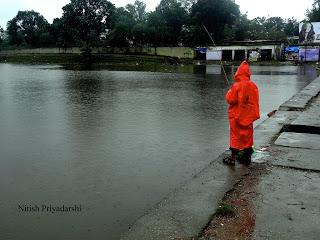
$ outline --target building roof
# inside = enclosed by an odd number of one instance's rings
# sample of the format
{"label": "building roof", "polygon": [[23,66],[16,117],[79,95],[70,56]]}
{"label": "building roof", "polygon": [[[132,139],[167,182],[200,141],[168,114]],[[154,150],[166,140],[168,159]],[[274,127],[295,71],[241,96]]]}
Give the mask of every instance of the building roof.
{"label": "building roof", "polygon": [[283,41],[267,40],[249,40],[245,41],[232,41],[226,42],[220,45],[239,45],[243,46],[258,45],[280,45],[284,42]]}

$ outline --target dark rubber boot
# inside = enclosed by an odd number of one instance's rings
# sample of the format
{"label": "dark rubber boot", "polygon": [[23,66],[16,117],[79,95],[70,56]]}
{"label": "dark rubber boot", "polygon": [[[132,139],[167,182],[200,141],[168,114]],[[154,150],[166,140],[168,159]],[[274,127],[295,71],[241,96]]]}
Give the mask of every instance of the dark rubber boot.
{"label": "dark rubber boot", "polygon": [[238,157],[239,163],[246,165],[250,165],[251,163],[251,156],[253,152],[252,146],[251,148],[248,148],[243,150],[239,152]]}
{"label": "dark rubber boot", "polygon": [[231,154],[231,155],[224,158],[223,159],[223,163],[226,164],[231,165],[235,165],[236,157],[235,155]]}

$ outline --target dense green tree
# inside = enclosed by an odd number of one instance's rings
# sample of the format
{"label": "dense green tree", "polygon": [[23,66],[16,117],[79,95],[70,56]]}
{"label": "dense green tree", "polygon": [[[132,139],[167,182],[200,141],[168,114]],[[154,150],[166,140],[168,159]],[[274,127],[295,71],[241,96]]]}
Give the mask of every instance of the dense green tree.
{"label": "dense green tree", "polygon": [[[71,0],[71,2],[63,7],[63,17],[54,19],[51,25],[38,13],[33,11],[19,11],[17,16],[8,22],[7,30],[8,40],[11,45],[24,46],[48,46],[71,47],[75,46],[83,48],[87,53],[91,52],[92,47],[103,46],[125,47],[150,45],[155,46],[198,46],[212,43],[203,27],[206,27],[217,44],[226,41],[259,40],[284,40],[289,36],[297,36],[299,23],[295,18],[284,19],[277,17],[259,17],[249,21],[246,15],[240,14],[239,7],[234,0],[161,0],[154,12],[146,12],[146,4],[140,0],[136,0],[133,4],[129,4],[124,7],[116,8],[107,0]],[[320,0],[315,0],[312,9],[306,13],[312,21],[317,21]],[[0,43],[6,34],[0,27]]]}
{"label": "dense green tree", "polygon": [[90,52],[91,47],[98,46],[100,41],[101,37],[107,33],[111,26],[111,18],[113,14],[115,9],[114,5],[110,2],[106,0],[71,0],[71,2],[63,7],[63,18],[62,16],[64,30],[69,32],[63,34],[65,44],[70,43],[75,43],[83,47],[85,51]]}
{"label": "dense green tree", "polygon": [[113,17],[113,21],[114,23],[112,28],[108,37],[108,40],[111,45],[111,46],[124,47],[128,47],[133,38],[132,34],[132,30],[135,24],[134,18],[133,17],[125,8],[121,7],[122,8],[117,8]]}
{"label": "dense green tree", "polygon": [[155,47],[159,46],[163,43],[165,42],[166,25],[164,20],[159,13],[160,12],[154,11],[149,14],[147,23],[146,34],[147,42],[154,46]]}
{"label": "dense green tree", "polygon": [[205,32],[203,27],[199,25],[187,25],[182,27],[181,37],[184,45],[187,46],[195,46],[202,45],[203,43],[203,39],[206,39],[207,36]]}
{"label": "dense green tree", "polygon": [[47,21],[40,13],[33,11],[19,11],[17,15],[13,19],[8,22],[7,26],[7,30],[10,44],[19,46],[22,45],[28,45],[33,47],[42,45],[47,43],[48,32],[48,27],[49,25]]}
{"label": "dense green tree", "polygon": [[136,0],[134,4],[129,4],[124,8],[117,8],[113,17],[113,26],[109,36],[109,41],[111,45],[116,46],[114,45],[121,46],[134,46],[141,45],[145,43],[146,33],[147,32],[146,25],[147,17],[146,6],[143,2]]}
{"label": "dense green tree", "polygon": [[[240,12],[239,7],[233,0],[198,0],[193,6],[191,10],[191,17],[194,25],[200,26],[204,25],[212,35],[213,39],[217,42],[220,42],[224,40],[224,35],[226,26],[232,26],[235,22],[240,16]],[[203,43],[211,43],[207,36],[202,33],[201,38]]]}
{"label": "dense green tree", "polygon": [[290,36],[298,36],[298,26],[299,24],[297,20],[293,18],[285,19],[278,17],[272,17],[268,18],[262,17],[257,17],[249,22],[249,27],[248,31],[249,35],[249,39],[254,40],[286,40]]}
{"label": "dense green tree", "polygon": [[149,38],[153,45],[168,45],[166,44],[173,45],[178,45],[182,40],[182,32],[185,25],[187,24],[188,16],[187,10],[183,6],[181,0],[161,0],[160,4],[159,4],[154,12],[150,13],[148,20],[148,32]]}
{"label": "dense green tree", "polygon": [[125,7],[128,12],[135,22],[136,23],[140,23],[145,21],[147,16],[146,8],[146,4],[144,2],[137,0],[133,3],[135,4],[129,4]]}
{"label": "dense green tree", "polygon": [[277,40],[285,40],[286,38],[285,32],[284,31],[285,25],[285,21],[280,17],[271,17],[267,19],[266,20],[264,26],[265,29],[266,39]]}
{"label": "dense green tree", "polygon": [[294,36],[298,36],[299,34],[299,21],[296,19],[292,17],[293,18],[290,18],[286,19],[285,24],[284,31],[286,36],[289,37]]}
{"label": "dense green tree", "polygon": [[320,0],[314,0],[313,5],[312,3],[312,8],[307,10],[306,15],[308,17],[309,21],[315,22],[319,22],[320,20]]}
{"label": "dense green tree", "polygon": [[265,26],[266,18],[264,17],[257,17],[253,19],[249,22],[249,30],[248,35],[249,33],[249,39],[252,40],[259,40],[266,39],[266,31]]}
{"label": "dense green tree", "polygon": [[2,43],[4,41],[5,37],[5,33],[4,29],[0,26],[0,43]]}
{"label": "dense green tree", "polygon": [[231,40],[238,41],[242,41],[250,39],[250,19],[249,21],[246,14],[243,15],[241,14],[234,23],[233,25],[226,25],[224,31],[224,40]]}
{"label": "dense green tree", "polygon": [[145,3],[138,0],[136,0],[134,4],[128,4],[126,7],[127,11],[129,12],[132,17],[134,21],[134,25],[132,29],[132,34],[133,38],[132,41],[135,46],[141,46],[146,43],[147,25],[147,20],[148,14],[146,11],[146,5]]}
{"label": "dense green tree", "polygon": [[5,43],[4,45],[5,42],[6,34],[3,28],[0,26],[0,49],[4,47]]}
{"label": "dense green tree", "polygon": [[64,40],[63,42],[64,36],[63,38],[63,33],[66,32],[63,27],[63,22],[62,18],[56,18],[52,21],[54,22],[49,26],[49,32],[51,39],[52,45],[59,46],[59,47],[64,46]]}
{"label": "dense green tree", "polygon": [[191,12],[192,6],[198,1],[196,0],[178,0],[178,1],[185,10],[186,11],[189,13]]}

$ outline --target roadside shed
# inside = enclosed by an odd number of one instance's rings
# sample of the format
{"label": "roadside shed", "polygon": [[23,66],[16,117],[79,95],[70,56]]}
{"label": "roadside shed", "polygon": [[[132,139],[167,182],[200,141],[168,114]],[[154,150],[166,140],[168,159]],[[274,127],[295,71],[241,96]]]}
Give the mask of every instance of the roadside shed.
{"label": "roadside shed", "polygon": [[208,47],[206,57],[206,61],[214,61],[218,60],[227,61],[241,61],[245,59],[249,59],[252,61],[260,61],[281,60],[281,53],[284,45],[281,41],[261,40],[255,41],[235,41],[222,44],[224,45],[212,46]]}

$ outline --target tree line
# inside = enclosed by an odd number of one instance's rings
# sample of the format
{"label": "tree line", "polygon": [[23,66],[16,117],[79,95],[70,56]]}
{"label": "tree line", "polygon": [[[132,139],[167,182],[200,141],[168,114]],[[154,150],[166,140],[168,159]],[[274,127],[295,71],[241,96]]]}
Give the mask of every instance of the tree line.
{"label": "tree line", "polygon": [[[216,43],[228,41],[259,40],[285,40],[291,36],[297,36],[299,23],[295,18],[283,19],[279,17],[258,17],[249,21],[246,14],[241,14],[239,7],[234,0],[162,0],[154,11],[146,12],[146,3],[137,0],[132,4],[117,8],[110,2],[106,0],[71,0],[71,2],[63,7],[63,14],[61,18],[55,18],[51,25],[40,13],[33,11],[20,11],[8,22],[6,31],[0,27],[0,42],[2,46],[13,47],[59,47],[64,48],[77,46],[89,51],[92,47],[118,47],[167,46],[198,46],[209,45],[212,44],[202,26],[206,26]],[[320,21],[320,0],[315,0],[312,8],[307,11],[306,15],[310,21]]]}

